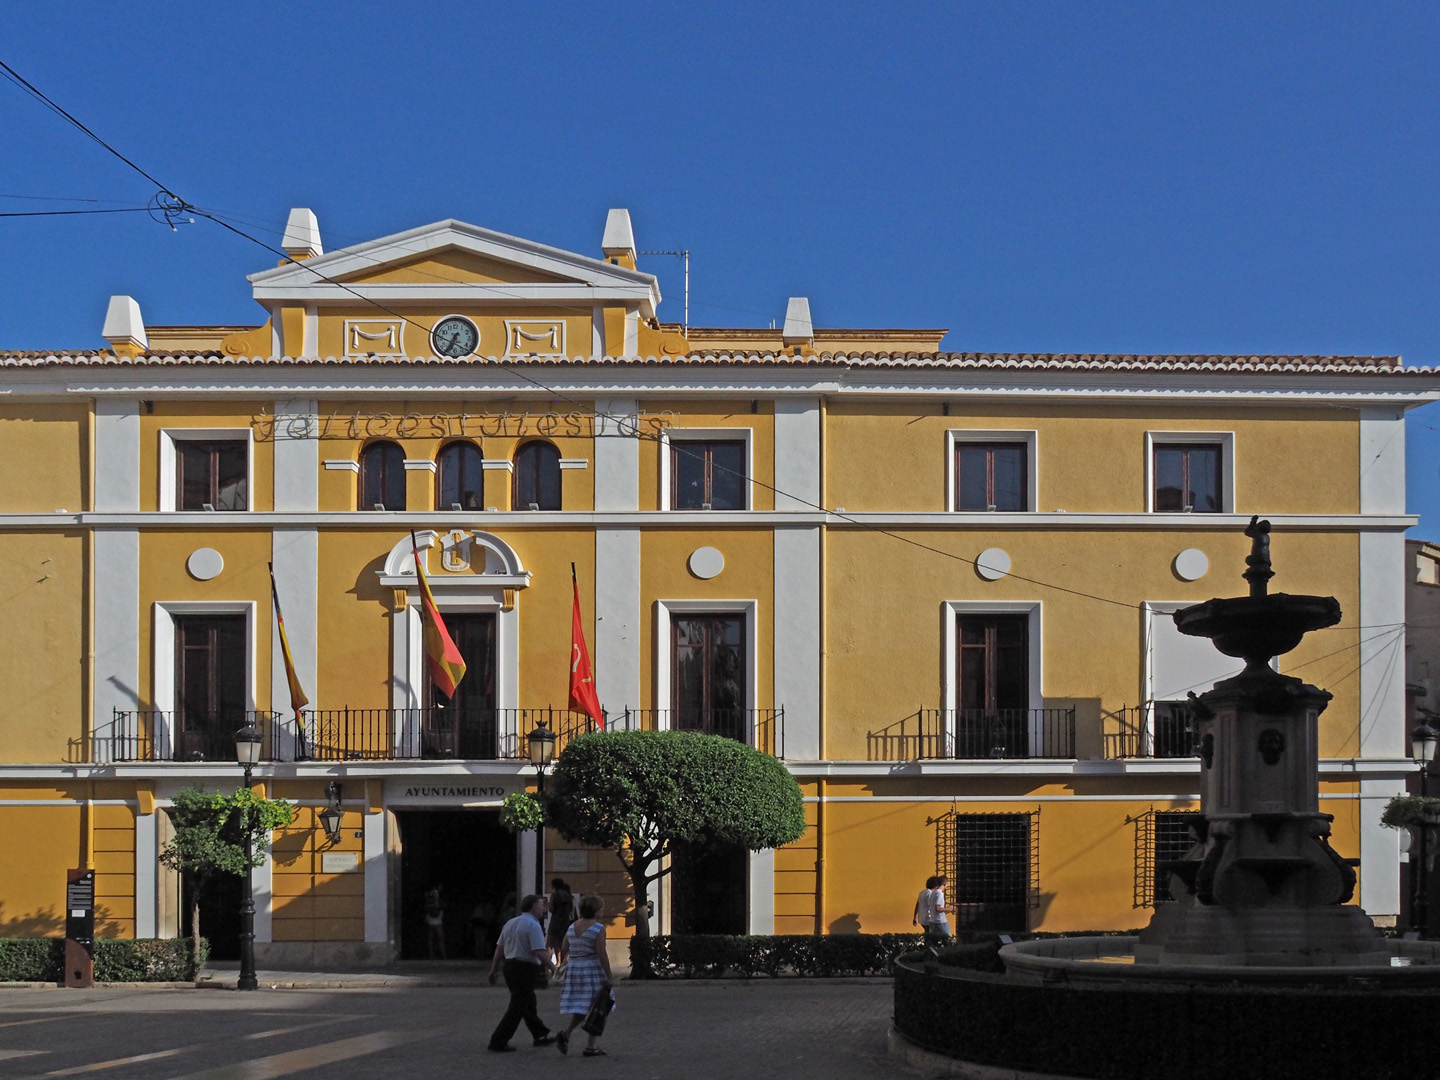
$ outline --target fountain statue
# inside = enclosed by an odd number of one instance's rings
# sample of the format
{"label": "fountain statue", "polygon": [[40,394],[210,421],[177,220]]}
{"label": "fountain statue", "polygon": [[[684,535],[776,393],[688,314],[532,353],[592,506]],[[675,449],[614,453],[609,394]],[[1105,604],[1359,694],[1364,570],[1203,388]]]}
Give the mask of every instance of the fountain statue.
{"label": "fountain statue", "polygon": [[1253,541],[1244,576],[1249,583],[1249,596],[1213,600],[1177,611],[1173,619],[1182,634],[1209,638],[1222,653],[1245,660],[1243,672],[1190,699],[1198,722],[1201,765],[1201,811],[1193,827],[1197,841],[1185,858],[1172,866],[1174,903],[1162,905],[1135,945],[1135,963],[1280,966],[1390,965],[1390,951],[1364,911],[1350,904],[1356,882],[1355,872],[1328,844],[1333,816],[1319,811],[1317,720],[1332,697],[1327,691],[1275,671],[1269,661],[1295,648],[1307,632],[1335,625],[1342,617],[1336,598],[1268,593],[1273,574],[1269,549],[1270,523],[1256,517],[1244,531]]}

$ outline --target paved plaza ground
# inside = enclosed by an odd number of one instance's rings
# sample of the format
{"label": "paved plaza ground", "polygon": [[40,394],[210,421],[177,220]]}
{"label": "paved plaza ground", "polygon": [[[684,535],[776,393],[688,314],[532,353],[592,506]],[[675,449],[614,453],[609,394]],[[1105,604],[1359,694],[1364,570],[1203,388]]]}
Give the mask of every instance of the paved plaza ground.
{"label": "paved plaza ground", "polygon": [[[486,1052],[486,1039],[507,1004],[504,988],[432,984],[440,980],[408,975],[398,984],[379,986],[371,976],[342,989],[281,989],[242,993],[227,989],[0,989],[0,1078],[81,1076],[100,1080],[248,1080],[293,1076],[316,1080],[421,1077],[431,1080],[578,1076],[591,1080],[704,1080],[721,1077],[847,1080],[917,1076],[887,1059],[885,1040],[892,1010],[890,980],[738,980],[617,984],[618,1007],[603,1042],[609,1056],[584,1060],[578,1039],[567,1058],[551,1047],[534,1049],[523,1027],[514,1041],[518,1052],[501,1055]],[[558,990],[541,992],[541,1017],[555,1024]]]}

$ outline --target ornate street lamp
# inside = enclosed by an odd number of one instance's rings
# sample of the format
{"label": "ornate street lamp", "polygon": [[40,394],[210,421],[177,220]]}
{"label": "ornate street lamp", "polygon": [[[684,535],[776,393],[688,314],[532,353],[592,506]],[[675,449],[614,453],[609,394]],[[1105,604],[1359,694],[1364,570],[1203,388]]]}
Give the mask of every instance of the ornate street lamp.
{"label": "ornate street lamp", "polygon": [[[236,990],[256,990],[258,983],[255,967],[254,950],[254,921],[255,909],[253,895],[251,862],[253,857],[250,821],[245,819],[242,823],[245,863],[241,908],[240,969]],[[252,771],[262,754],[263,734],[248,721],[247,726],[235,732],[236,759],[244,771],[244,783],[247,790],[252,787]]]}
{"label": "ornate street lamp", "polygon": [[327,786],[326,792],[328,801],[327,807],[318,814],[320,822],[329,842],[336,845],[341,839],[340,833],[343,817],[341,806],[341,784],[337,781],[332,781]]}
{"label": "ornate street lamp", "polygon": [[[1417,860],[1412,872],[1414,883],[1413,923],[1423,937],[1426,932],[1428,925],[1428,837],[1431,826],[1423,822],[1419,827]],[[1419,763],[1420,791],[1422,798],[1428,796],[1427,783],[1430,763],[1434,760],[1440,733],[1428,724],[1422,723],[1410,732],[1412,759]]]}
{"label": "ornate street lamp", "polygon": [[[557,735],[542,722],[529,733],[527,738],[530,761],[537,769],[537,794],[543,798],[545,790],[545,771],[554,761]],[[544,895],[544,822],[537,826],[535,874],[535,894]]]}

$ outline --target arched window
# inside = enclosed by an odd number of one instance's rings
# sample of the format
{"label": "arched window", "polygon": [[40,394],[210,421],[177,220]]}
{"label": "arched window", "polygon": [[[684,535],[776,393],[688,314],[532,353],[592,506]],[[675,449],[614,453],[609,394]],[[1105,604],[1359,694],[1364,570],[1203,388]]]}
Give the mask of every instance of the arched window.
{"label": "arched window", "polygon": [[367,445],[361,455],[359,507],[364,510],[379,509],[395,511],[406,510],[406,488],[403,452],[399,445],[385,440]]}
{"label": "arched window", "polygon": [[561,485],[560,452],[553,444],[542,441],[532,441],[521,446],[516,454],[514,464],[514,510],[561,510]]}
{"label": "arched window", "polygon": [[438,510],[484,510],[483,464],[481,450],[472,442],[452,442],[441,450],[438,462]]}

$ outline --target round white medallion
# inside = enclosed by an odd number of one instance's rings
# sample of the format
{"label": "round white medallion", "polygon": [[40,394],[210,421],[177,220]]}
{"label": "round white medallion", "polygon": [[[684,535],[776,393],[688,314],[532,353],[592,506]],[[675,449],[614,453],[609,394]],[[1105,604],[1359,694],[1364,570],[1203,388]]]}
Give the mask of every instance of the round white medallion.
{"label": "round white medallion", "polygon": [[723,554],[716,548],[707,546],[696,549],[689,558],[688,565],[692,574],[701,579],[711,579],[717,576],[723,571],[725,563]]}
{"label": "round white medallion", "polygon": [[187,568],[190,574],[195,578],[203,581],[210,580],[218,576],[224,568],[224,560],[219,552],[211,548],[201,548],[194,551],[187,560]]}
{"label": "round white medallion", "polygon": [[1174,558],[1173,567],[1175,573],[1181,580],[1192,581],[1202,578],[1208,571],[1209,566],[1208,558],[1204,552],[1198,549],[1190,548],[1182,551]]}
{"label": "round white medallion", "polygon": [[998,580],[1008,574],[1011,568],[1011,559],[1007,552],[998,548],[990,548],[980,553],[976,560],[976,572],[984,579],[990,581]]}

